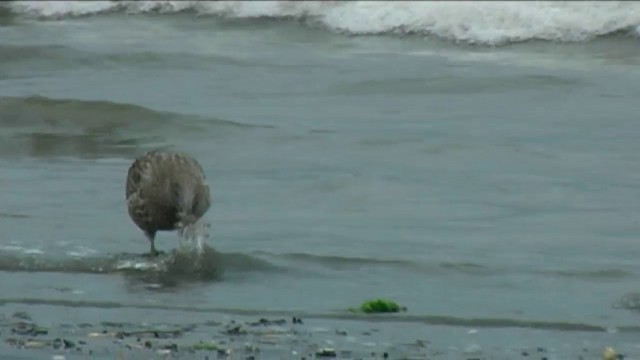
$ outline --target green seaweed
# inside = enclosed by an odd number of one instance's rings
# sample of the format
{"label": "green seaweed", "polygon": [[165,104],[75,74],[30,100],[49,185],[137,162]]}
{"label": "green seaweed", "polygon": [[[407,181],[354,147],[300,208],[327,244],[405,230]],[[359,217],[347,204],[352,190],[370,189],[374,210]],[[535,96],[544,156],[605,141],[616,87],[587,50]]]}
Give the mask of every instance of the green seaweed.
{"label": "green seaweed", "polygon": [[374,299],[363,302],[358,309],[350,308],[349,310],[352,312],[375,313],[396,313],[402,311],[406,311],[406,308],[397,304],[396,302],[389,300],[378,298],[379,299]]}

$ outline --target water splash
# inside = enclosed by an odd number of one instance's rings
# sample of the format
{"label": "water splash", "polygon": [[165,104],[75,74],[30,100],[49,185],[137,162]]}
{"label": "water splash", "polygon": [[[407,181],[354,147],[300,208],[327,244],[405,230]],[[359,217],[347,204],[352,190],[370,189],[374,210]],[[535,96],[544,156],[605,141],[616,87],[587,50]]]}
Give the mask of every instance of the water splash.
{"label": "water splash", "polygon": [[179,251],[190,253],[194,253],[201,256],[204,252],[207,245],[207,241],[210,237],[209,228],[210,230],[210,224],[205,222],[196,222],[195,224],[189,225],[179,230]]}

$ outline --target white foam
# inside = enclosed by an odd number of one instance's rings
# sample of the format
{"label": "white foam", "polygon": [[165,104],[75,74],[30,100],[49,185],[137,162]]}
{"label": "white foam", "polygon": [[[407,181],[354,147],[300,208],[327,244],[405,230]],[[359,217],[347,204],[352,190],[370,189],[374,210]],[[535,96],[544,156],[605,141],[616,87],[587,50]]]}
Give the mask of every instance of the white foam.
{"label": "white foam", "polygon": [[200,15],[214,15],[229,18],[282,17],[311,18],[329,29],[356,34],[413,33],[461,42],[483,44],[496,44],[537,39],[559,41],[585,41],[598,36],[620,31],[628,31],[636,35],[640,34],[640,3],[623,1],[591,1],[587,2],[565,1],[506,2],[462,1],[398,2],[392,1],[220,1],[66,1],[15,1],[8,5],[15,13],[31,16],[49,18],[95,14],[112,11],[124,11],[128,13],[144,13],[149,12],[172,13],[190,9]]}
{"label": "white foam", "polygon": [[45,253],[40,249],[36,248],[31,248],[33,249],[25,249],[24,252],[26,254],[33,255],[31,254],[41,255]]}
{"label": "white foam", "polygon": [[71,15],[74,16],[94,14],[114,9],[115,2],[107,1],[18,1],[10,4],[10,8],[15,12],[29,16],[52,18]]}
{"label": "white foam", "polygon": [[35,254],[36,255],[40,255],[45,254],[43,250],[39,248],[29,248],[16,245],[0,245],[0,251],[20,252],[21,253],[31,255]]}
{"label": "white foam", "polygon": [[148,270],[152,269],[156,270],[162,267],[158,263],[150,261],[142,261],[126,260],[118,263],[116,267],[117,270]]}
{"label": "white foam", "polygon": [[82,246],[78,246],[73,250],[67,252],[67,255],[75,257],[85,257],[96,254],[97,252],[96,250],[86,247]]}
{"label": "white foam", "polygon": [[16,251],[14,252],[23,251],[24,249],[24,248],[20,246],[14,245],[0,245],[0,250],[5,251]]}

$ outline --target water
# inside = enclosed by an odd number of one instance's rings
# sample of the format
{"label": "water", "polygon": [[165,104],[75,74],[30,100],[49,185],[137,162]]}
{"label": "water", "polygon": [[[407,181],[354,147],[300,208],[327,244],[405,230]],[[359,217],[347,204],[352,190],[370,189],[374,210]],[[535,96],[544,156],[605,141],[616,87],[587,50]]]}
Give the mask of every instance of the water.
{"label": "water", "polygon": [[[318,316],[340,312],[371,297],[389,297],[408,307],[407,317],[431,315],[461,318],[526,320],[589,324],[606,328],[636,325],[638,315],[617,302],[627,294],[638,292],[640,183],[637,111],[640,5],[632,2],[428,3],[296,3],[94,2],[15,2],[0,10],[0,150],[1,302],[46,303],[53,301],[81,302],[91,309],[98,302],[262,311],[299,311]],[[134,157],[154,148],[179,149],[197,157],[209,178],[215,201],[203,220],[210,223],[211,271],[204,277],[174,276],[170,270],[156,271],[141,255],[149,249],[147,241],[127,216],[124,201],[124,179]],[[160,233],[156,246],[168,252],[179,246],[177,233]],[[126,317],[145,316],[128,309]]]}

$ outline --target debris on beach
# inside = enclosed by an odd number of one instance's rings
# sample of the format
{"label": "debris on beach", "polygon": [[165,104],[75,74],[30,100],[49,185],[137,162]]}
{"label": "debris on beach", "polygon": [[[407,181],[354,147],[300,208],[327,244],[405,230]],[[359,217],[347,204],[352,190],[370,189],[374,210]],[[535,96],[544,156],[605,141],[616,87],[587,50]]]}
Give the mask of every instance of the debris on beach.
{"label": "debris on beach", "polygon": [[[80,323],[76,325],[50,325],[46,334],[34,335],[28,329],[37,329],[38,325],[26,314],[0,316],[0,329],[3,336],[0,347],[36,355],[45,352],[54,352],[68,357],[101,358],[110,354],[121,354],[121,359],[164,358],[235,358],[249,360],[263,358],[277,358],[285,353],[292,354],[294,358],[317,359],[441,359],[448,355],[467,360],[489,358],[493,352],[506,352],[509,358],[517,358],[537,360],[558,358],[556,354],[547,347],[534,346],[505,349],[490,349],[467,343],[445,348],[422,338],[400,343],[389,343],[387,330],[383,327],[373,329],[365,316],[362,322],[333,324],[325,319],[308,318],[304,327],[290,318],[275,317],[237,318],[204,319],[200,322],[188,324],[152,323],[134,323],[107,321],[92,324]],[[588,351],[597,358],[604,360],[620,360],[631,358],[629,354],[622,355],[612,347],[591,349],[582,348],[578,358]],[[371,310],[380,311],[375,305],[384,305],[383,312],[403,311],[397,303],[375,302]],[[468,329],[459,329],[457,333],[466,334]],[[17,333],[10,330],[16,328],[24,330]],[[358,312],[366,312],[361,308]]]}
{"label": "debris on beach", "polygon": [[48,329],[44,327],[40,326],[33,322],[31,316],[27,313],[23,311],[18,311],[12,315],[11,320],[11,333],[14,334],[24,336],[33,336],[48,335]]}
{"label": "debris on beach", "polygon": [[285,319],[272,320],[264,319],[266,318],[262,318],[257,321],[258,322],[249,323],[250,326],[271,326],[275,325],[280,326],[286,325],[286,323],[287,323]]}
{"label": "debris on beach", "polygon": [[618,359],[618,355],[616,351],[611,347],[607,347],[603,350],[602,355],[602,360],[616,360]]}
{"label": "debris on beach", "polygon": [[222,330],[222,333],[229,335],[244,335],[248,334],[248,332],[244,327],[242,324],[231,323],[226,326],[224,330]]}
{"label": "debris on beach", "polygon": [[30,315],[27,312],[23,311],[17,311],[19,312],[15,312],[12,316],[12,318],[17,319],[28,321],[32,321],[32,319]]}
{"label": "debris on beach", "polygon": [[218,350],[218,344],[212,341],[201,341],[190,347],[194,350],[214,351]]}
{"label": "debris on beach", "polygon": [[337,355],[335,349],[331,348],[323,348],[321,349],[320,349],[315,353],[316,357],[327,358],[335,358]]}
{"label": "debris on beach", "polygon": [[13,334],[29,336],[33,336],[46,335],[48,334],[48,330],[46,328],[39,326],[34,323],[28,322],[19,322],[14,324],[13,328],[11,330]]}
{"label": "debris on beach", "polygon": [[369,300],[362,303],[359,309],[355,309],[351,308],[350,311],[354,312],[373,313],[396,313],[402,311],[407,311],[406,307],[400,306],[396,302],[389,300],[379,298],[377,299]]}

